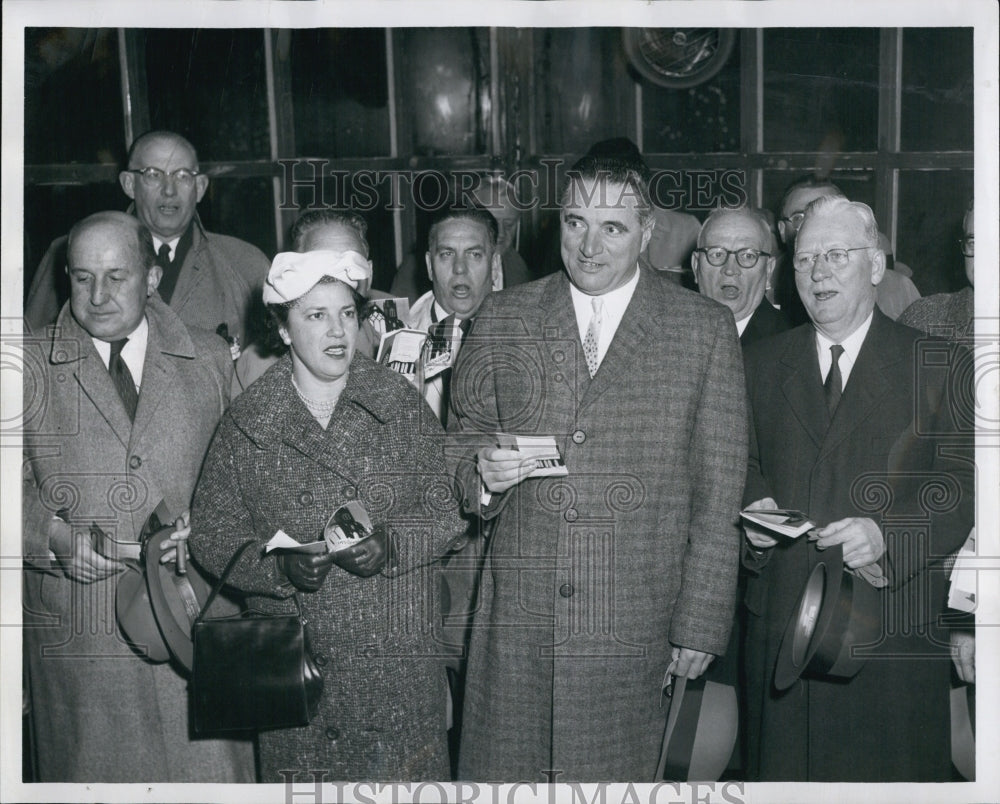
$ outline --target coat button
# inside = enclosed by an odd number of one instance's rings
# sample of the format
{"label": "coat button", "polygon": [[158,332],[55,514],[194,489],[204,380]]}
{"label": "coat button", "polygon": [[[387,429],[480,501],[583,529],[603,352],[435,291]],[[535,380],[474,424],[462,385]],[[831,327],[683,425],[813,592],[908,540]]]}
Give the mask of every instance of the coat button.
{"label": "coat button", "polygon": [[357,493],[356,489],[352,486],[347,486],[342,489],[342,496],[349,498],[354,498]]}
{"label": "coat button", "polygon": [[332,741],[336,741],[339,737],[339,730],[333,726],[325,728],[325,735],[328,740]]}
{"label": "coat button", "polygon": [[142,465],[142,458],[134,454],[129,460],[129,467],[134,470],[139,469]]}
{"label": "coat button", "polygon": [[564,379],[564,375],[561,373],[558,373],[554,374],[554,380],[557,382],[562,382]]}
{"label": "coat button", "polygon": [[560,586],[559,593],[562,597],[567,598],[571,597],[574,593],[574,587],[570,584],[567,583]]}
{"label": "coat button", "polygon": [[363,649],[362,654],[364,658],[368,659],[372,659],[376,658],[377,654],[377,649],[373,646],[368,646]]}
{"label": "coat button", "polygon": [[314,499],[312,493],[308,491],[304,491],[299,494],[298,501],[301,506],[306,507],[313,505]]}
{"label": "coat button", "polygon": [[565,358],[565,354],[562,350],[553,352],[553,357],[556,363],[560,363],[564,362]]}
{"label": "coat button", "polygon": [[326,666],[328,660],[325,656],[321,655],[314,656],[314,660],[317,666],[322,667]]}
{"label": "coat button", "polygon": [[564,513],[564,517],[567,522],[573,522],[577,521],[579,515],[576,509],[570,508]]}
{"label": "coat button", "polygon": [[576,444],[582,444],[586,439],[586,434],[584,431],[577,429],[579,430],[574,431],[571,437],[573,442]]}

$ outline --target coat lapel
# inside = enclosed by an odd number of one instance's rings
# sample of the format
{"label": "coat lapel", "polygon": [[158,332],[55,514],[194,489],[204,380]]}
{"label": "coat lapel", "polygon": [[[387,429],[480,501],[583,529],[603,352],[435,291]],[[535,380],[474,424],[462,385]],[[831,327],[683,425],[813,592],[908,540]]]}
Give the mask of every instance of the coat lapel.
{"label": "coat lapel", "polygon": [[883,341],[882,330],[888,320],[876,308],[871,326],[859,352],[857,361],[852,369],[841,398],[825,437],[819,458],[821,460],[854,432],[853,431],[873,417],[881,400],[891,391],[888,375],[886,357],[879,351],[879,343]]}
{"label": "coat lapel", "polygon": [[180,267],[176,285],[171,300],[171,308],[178,312],[184,308],[190,298],[195,295],[204,275],[200,268],[200,264],[208,253],[205,251],[206,241],[199,217],[196,214],[191,223],[192,231],[192,239],[191,246]]}
{"label": "coat lapel", "polygon": [[803,325],[796,330],[796,337],[791,339],[781,359],[785,375],[781,383],[781,392],[792,412],[817,448],[823,443],[828,427],[828,417],[815,345],[815,334],[811,325]]}
{"label": "coat lapel", "polygon": [[177,372],[177,361],[195,359],[194,347],[187,332],[175,317],[168,317],[163,314],[166,305],[156,296],[149,301],[146,310],[149,332],[136,414],[131,433],[130,449],[135,446],[152,423],[155,412],[162,400],[175,391],[175,376]]}
{"label": "coat lapel", "polygon": [[562,374],[562,382],[568,385],[577,384],[571,389],[577,394],[582,394],[591,381],[585,363],[570,288],[570,283],[564,271],[560,271],[546,287],[539,300],[541,334],[551,359],[556,367],[556,371],[546,372],[546,382],[557,383],[556,376]]}
{"label": "coat lapel", "polygon": [[[94,346],[91,337],[73,320],[68,302],[60,314],[54,333],[59,333],[53,340],[49,360],[54,365],[65,365],[72,370],[74,378],[93,405],[94,409],[106,420],[123,447],[128,447],[132,424],[108,371]],[[66,349],[69,342],[75,344],[75,350]]]}
{"label": "coat lapel", "polygon": [[639,280],[629,304],[599,368],[582,397],[581,410],[593,404],[606,390],[628,382],[629,377],[642,366],[642,361],[652,358],[646,345],[653,331],[654,321],[663,311],[658,309],[652,298],[651,277],[644,271],[639,269]]}

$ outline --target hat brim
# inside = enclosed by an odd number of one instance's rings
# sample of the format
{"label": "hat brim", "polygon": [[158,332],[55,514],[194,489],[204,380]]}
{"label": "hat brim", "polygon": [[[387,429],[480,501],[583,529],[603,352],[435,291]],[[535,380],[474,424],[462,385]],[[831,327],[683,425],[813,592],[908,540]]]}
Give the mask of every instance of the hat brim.
{"label": "hat brim", "polygon": [[807,671],[812,675],[846,678],[855,676],[866,661],[854,648],[877,643],[881,620],[881,598],[878,591],[863,579],[845,571],[842,546],[836,545],[822,552],[806,581],[783,636],[775,668],[774,685],[779,690],[788,689]]}
{"label": "hat brim", "polygon": [[[160,549],[160,544],[168,538],[174,528],[168,526],[153,534],[146,545],[145,554],[146,584],[156,625],[170,654],[184,668],[190,672],[193,664],[193,645],[191,635],[192,624],[202,609],[211,592],[212,582],[192,561],[188,561],[185,575],[177,575],[175,562],[161,563],[160,559],[164,551]],[[227,616],[240,613],[239,607],[234,601],[220,594],[212,605],[213,616]]]}
{"label": "hat brim", "polygon": [[154,616],[144,572],[142,566],[133,562],[125,562],[126,569],[118,578],[116,588],[116,618],[120,629],[135,652],[151,663],[163,663],[170,660],[171,655]]}
{"label": "hat brim", "polygon": [[679,679],[675,682],[660,759],[660,770],[657,780],[710,782],[718,780],[727,768],[736,743],[739,719],[736,692],[733,686],[710,681],[703,676],[695,680]]}

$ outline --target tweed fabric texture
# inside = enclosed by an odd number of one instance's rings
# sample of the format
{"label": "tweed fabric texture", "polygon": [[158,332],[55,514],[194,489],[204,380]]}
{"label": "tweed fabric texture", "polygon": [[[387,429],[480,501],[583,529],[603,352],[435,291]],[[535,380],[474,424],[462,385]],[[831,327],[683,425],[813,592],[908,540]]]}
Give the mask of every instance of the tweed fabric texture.
{"label": "tweed fabric texture", "polygon": [[897,322],[925,332],[949,339],[971,338],[974,333],[974,291],[972,287],[968,287],[954,293],[932,295],[913,302],[901,315]]}
{"label": "tweed fabric texture", "polygon": [[[471,636],[459,772],[463,779],[547,781],[546,771],[558,771],[558,781],[651,781],[656,766],[666,718],[659,694],[673,644],[718,654],[725,651],[732,617],[739,547],[738,504],[744,478],[746,419],[740,354],[733,318],[727,309],[643,268],[638,285],[597,375],[589,377],[566,275],[562,273],[488,297],[462,349],[452,386],[452,408],[466,456],[500,432],[554,437],[569,471],[566,477],[529,479],[491,501],[482,516],[495,520]],[[459,493],[468,508],[477,508],[479,483],[472,460],[458,460]]]}
{"label": "tweed fabric texture", "polygon": [[[317,593],[299,594],[315,657],[325,676],[325,689],[317,716],[308,727],[264,732],[259,737],[262,781],[284,782],[282,771],[305,774],[322,770],[335,780],[409,780],[446,778],[449,774],[445,722],[446,678],[435,630],[439,565],[435,561],[461,538],[466,526],[458,511],[443,460],[443,431],[433,414],[406,379],[355,352],[347,382],[325,432],[308,413],[291,384],[291,357],[284,356],[231,405],[213,441],[195,496],[190,543],[195,559],[217,576],[242,542],[253,537],[261,548],[279,528],[302,543],[320,538],[326,521],[340,505],[360,499],[375,525],[389,525],[398,553],[398,571],[362,579],[334,566]],[[235,567],[230,584],[247,595],[250,607],[267,612],[293,612],[292,587],[276,569],[275,558],[252,553]]]}
{"label": "tweed fabric texture", "polygon": [[146,520],[162,499],[172,518],[189,508],[200,465],[228,398],[233,363],[224,341],[214,334],[187,328],[156,296],[146,306],[149,334],[135,421],[131,422],[109,374],[89,337],[64,306],[51,338],[29,346],[25,387],[23,507],[23,545],[26,564],[24,647],[27,659],[40,778],[44,782],[248,782],[253,780],[252,745],[247,741],[191,739],[188,726],[186,683],[169,664],[150,665],[131,651],[117,627],[114,599],[119,575],[86,585],[72,582],[49,564],[47,524],[57,510],[85,533],[93,521],[116,540],[135,541]]}
{"label": "tweed fabric texture", "polygon": [[931,625],[944,605],[946,577],[939,559],[961,546],[973,521],[972,432],[955,413],[960,410],[961,347],[921,337],[916,331],[893,322],[877,309],[832,421],[828,421],[812,325],[805,325],[746,349],[746,372],[751,410],[750,457],[745,504],[770,495],[780,506],[804,510],[819,527],[849,516],[872,518],[882,529],[888,550],[881,563],[891,581],[884,593],[882,641],[864,652],[872,657],[851,681],[803,678],[783,694],[773,690],[773,673],[779,645],[802,588],[820,554],[807,539],[777,545],[757,560],[745,553],[744,562],[753,574],[747,582],[748,636],[746,645],[750,748],[749,778],[754,780],[867,782],[946,781],[949,776],[948,697],[950,667],[946,637]]}

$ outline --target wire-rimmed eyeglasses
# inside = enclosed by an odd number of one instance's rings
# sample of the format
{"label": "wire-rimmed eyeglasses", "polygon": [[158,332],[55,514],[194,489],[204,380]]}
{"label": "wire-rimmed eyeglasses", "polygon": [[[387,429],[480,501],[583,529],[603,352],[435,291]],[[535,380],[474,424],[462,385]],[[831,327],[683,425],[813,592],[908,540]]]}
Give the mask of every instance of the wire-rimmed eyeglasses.
{"label": "wire-rimmed eyeglasses", "polygon": [[169,173],[155,167],[148,167],[140,169],[129,169],[128,172],[137,174],[145,185],[152,188],[158,188],[163,186],[168,178],[172,179],[177,185],[187,187],[192,186],[197,176],[200,175],[199,171],[186,168],[180,168]]}
{"label": "wire-rimmed eyeglasses", "polygon": [[851,252],[875,248],[876,246],[871,245],[862,247],[846,248],[834,248],[822,253],[800,252],[795,253],[792,260],[793,267],[796,272],[803,273],[811,272],[818,258],[822,256],[826,264],[834,270],[843,269],[849,264]]}
{"label": "wire-rimmed eyeglasses", "polygon": [[696,248],[694,252],[704,254],[709,264],[715,267],[723,267],[728,260],[730,255],[735,255],[737,265],[742,269],[752,269],[758,264],[761,257],[771,257],[769,253],[748,247],[733,251],[717,246]]}

